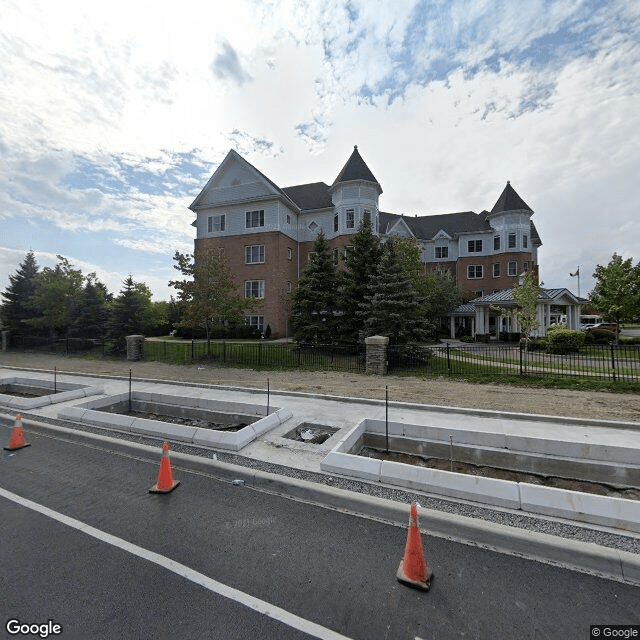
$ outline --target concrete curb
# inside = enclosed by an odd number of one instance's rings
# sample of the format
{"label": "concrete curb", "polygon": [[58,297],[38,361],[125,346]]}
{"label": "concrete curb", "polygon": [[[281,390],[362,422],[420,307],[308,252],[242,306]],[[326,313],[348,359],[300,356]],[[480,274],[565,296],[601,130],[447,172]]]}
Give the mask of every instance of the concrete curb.
{"label": "concrete curb", "polygon": [[[518,418],[542,422],[580,426],[590,426],[612,428],[618,428],[640,431],[640,422],[631,422],[577,418],[565,416],[554,416],[542,414],[534,414],[496,410],[468,408],[462,407],[401,402],[392,400],[388,402],[388,407],[403,409],[414,409],[481,417],[508,419]],[[331,395],[271,389],[269,394],[318,399],[330,401],[368,404],[372,405],[385,406],[385,400],[378,399]],[[253,394],[266,394],[268,390],[255,387],[246,387],[142,378],[133,378],[133,382],[165,384],[176,386],[187,386],[241,392]],[[100,374],[58,371],[58,374],[80,377],[104,378],[124,381],[128,381],[128,377]],[[30,369],[1,365],[0,368],[49,374],[49,370]]]}
{"label": "concrete curb", "polygon": [[[640,555],[598,545],[525,530],[434,510],[420,509],[421,529],[427,534],[466,544],[599,576],[605,578],[640,586]],[[270,492],[339,511],[380,520],[405,527],[409,508],[407,504],[257,470],[178,452],[171,452],[175,469],[204,473],[225,481],[244,480],[245,485],[258,490]],[[108,445],[111,450],[157,456],[159,448],[29,420],[24,423],[27,428],[38,428]],[[0,414],[0,419],[13,420],[10,416]]]}

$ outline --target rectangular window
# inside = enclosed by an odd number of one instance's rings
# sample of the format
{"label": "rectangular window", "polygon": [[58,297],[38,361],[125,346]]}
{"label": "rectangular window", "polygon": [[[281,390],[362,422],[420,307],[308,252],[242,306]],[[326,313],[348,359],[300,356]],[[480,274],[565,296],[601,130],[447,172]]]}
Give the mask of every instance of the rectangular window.
{"label": "rectangular window", "polygon": [[516,234],[514,233],[509,233],[508,236],[508,248],[515,248],[516,246]]}
{"label": "rectangular window", "polygon": [[263,299],[265,291],[265,280],[250,280],[245,282],[245,298],[256,298]]}
{"label": "rectangular window", "polygon": [[225,230],[226,214],[219,214],[221,215],[208,216],[208,233]]}
{"label": "rectangular window", "polygon": [[494,247],[493,245],[494,251],[496,251],[500,250],[500,240],[501,240],[500,236],[494,236]]}
{"label": "rectangular window", "polygon": [[333,261],[334,265],[338,265],[339,261],[339,250],[338,248],[334,248],[333,251]]}
{"label": "rectangular window", "polygon": [[313,262],[312,261],[316,256],[316,252],[309,252],[308,257],[309,263]]}
{"label": "rectangular window", "polygon": [[286,217],[286,222],[287,224],[291,224],[291,218],[289,214],[287,214]]}
{"label": "rectangular window", "polygon": [[334,216],[334,232],[337,232],[339,228],[339,216],[340,215],[336,214]]}
{"label": "rectangular window", "polygon": [[365,208],[363,212],[363,220],[367,221],[367,222],[371,223],[371,210]]}
{"label": "rectangular window", "polygon": [[483,297],[484,293],[484,291],[482,290],[477,290],[473,292],[476,297]]}
{"label": "rectangular window", "polygon": [[264,330],[264,316],[258,315],[252,315],[250,316],[245,316],[245,320],[248,326],[256,329],[261,332]]}
{"label": "rectangular window", "polygon": [[523,272],[525,272],[525,273],[529,271],[529,264],[528,262],[524,262],[523,265]]}
{"label": "rectangular window", "polygon": [[482,252],[482,240],[469,240],[468,243],[468,252]]}
{"label": "rectangular window", "polygon": [[245,247],[245,264],[265,263],[265,249],[264,245],[249,245]]}
{"label": "rectangular window", "polygon": [[354,228],[355,224],[355,210],[353,209],[347,209],[346,212],[346,227],[349,228]]}
{"label": "rectangular window", "polygon": [[527,247],[528,249],[528,237],[525,233],[522,238],[522,247],[526,249]]}
{"label": "rectangular window", "polygon": [[287,293],[291,293],[292,289],[292,285],[291,281],[287,281]]}
{"label": "rectangular window", "polygon": [[353,245],[346,245],[344,248],[344,255],[343,253],[345,260],[346,260],[353,249]]}
{"label": "rectangular window", "polygon": [[254,211],[250,211],[246,212],[246,228],[264,227],[264,210],[258,210]]}
{"label": "rectangular window", "polygon": [[448,258],[448,247],[446,246],[436,246],[435,249],[435,258],[437,259]]}
{"label": "rectangular window", "polygon": [[467,270],[467,279],[479,279],[483,277],[483,265],[468,265]]}
{"label": "rectangular window", "polygon": [[508,275],[511,276],[516,276],[517,274],[517,262],[515,261],[509,261],[508,266]]}
{"label": "rectangular window", "polygon": [[291,248],[287,248],[287,254],[288,260],[292,260],[292,250]]}
{"label": "rectangular window", "polygon": [[500,277],[500,263],[493,263],[492,268],[492,273],[493,277]]}

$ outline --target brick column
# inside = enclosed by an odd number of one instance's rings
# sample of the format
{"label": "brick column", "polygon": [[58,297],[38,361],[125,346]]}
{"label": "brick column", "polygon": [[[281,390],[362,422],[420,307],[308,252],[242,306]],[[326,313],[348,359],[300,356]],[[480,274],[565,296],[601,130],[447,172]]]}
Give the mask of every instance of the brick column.
{"label": "brick column", "polygon": [[370,336],[365,339],[366,349],[366,373],[381,375],[385,375],[387,371],[387,348],[389,341],[389,337],[379,336]]}
{"label": "brick column", "polygon": [[143,351],[144,339],[144,335],[131,335],[126,337],[126,356],[127,360],[134,361],[138,361],[142,359]]}

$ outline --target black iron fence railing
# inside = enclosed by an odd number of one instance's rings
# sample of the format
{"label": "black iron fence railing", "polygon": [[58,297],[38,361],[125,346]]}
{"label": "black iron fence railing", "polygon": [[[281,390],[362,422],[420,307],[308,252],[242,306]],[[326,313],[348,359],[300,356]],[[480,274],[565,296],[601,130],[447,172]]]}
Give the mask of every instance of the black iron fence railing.
{"label": "black iron fence railing", "polygon": [[[558,353],[529,349],[523,344],[443,343],[435,345],[414,344],[399,346],[389,346],[387,356],[389,374],[406,373],[488,378],[515,376],[561,376],[622,381],[640,382],[640,345],[587,345],[574,352]],[[365,345],[346,346],[336,345],[315,345],[269,342],[206,341],[202,340],[180,341],[147,339],[144,344],[143,360],[183,364],[206,361],[223,365],[242,366],[269,369],[308,369],[365,372]],[[90,352],[93,356],[109,355],[102,341],[82,338],[64,338],[52,341],[44,338],[14,338],[8,348],[13,351],[41,351],[66,355]]]}

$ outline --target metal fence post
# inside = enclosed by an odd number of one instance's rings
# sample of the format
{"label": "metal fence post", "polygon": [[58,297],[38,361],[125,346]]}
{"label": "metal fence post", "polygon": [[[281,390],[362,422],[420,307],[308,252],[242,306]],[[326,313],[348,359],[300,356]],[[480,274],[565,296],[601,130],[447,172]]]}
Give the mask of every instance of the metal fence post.
{"label": "metal fence post", "polygon": [[616,381],[617,377],[616,378],[615,358],[614,345],[612,344],[610,345],[611,351],[611,364],[613,376],[613,380]]}
{"label": "metal fence post", "polygon": [[451,373],[451,369],[450,352],[450,344],[446,342],[446,347],[447,365],[447,369],[449,374]]}
{"label": "metal fence post", "polygon": [[223,341],[222,345],[223,349],[223,363],[226,363],[226,341]]}
{"label": "metal fence post", "polygon": [[523,374],[523,346],[522,342],[520,342],[519,347],[519,352],[520,372],[521,377]]}

